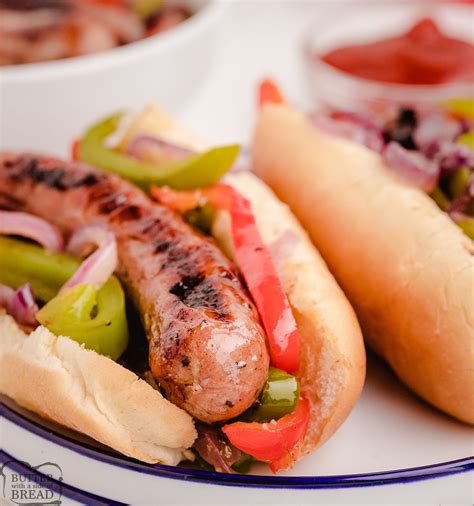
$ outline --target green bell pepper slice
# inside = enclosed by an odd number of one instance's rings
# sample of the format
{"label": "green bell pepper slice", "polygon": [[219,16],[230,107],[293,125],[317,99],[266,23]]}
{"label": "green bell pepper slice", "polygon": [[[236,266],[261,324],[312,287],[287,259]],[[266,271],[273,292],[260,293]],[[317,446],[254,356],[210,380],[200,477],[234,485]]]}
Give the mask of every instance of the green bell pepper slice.
{"label": "green bell pepper slice", "polygon": [[123,293],[116,278],[112,278],[112,282],[108,282],[98,291],[90,284],[77,285],[66,290],[49,301],[36,315],[36,320],[55,334],[68,336],[81,343],[87,348],[108,356],[114,360],[118,359],[125,350],[128,342],[128,332]]}
{"label": "green bell pepper slice", "polygon": [[474,150],[474,131],[470,131],[462,135],[457,138],[457,142],[467,146],[468,147],[472,150]]}
{"label": "green bell pepper slice", "polygon": [[465,190],[468,184],[470,175],[470,170],[467,168],[461,168],[456,170],[450,178],[448,186],[450,195],[453,199],[459,197]]}
{"label": "green bell pepper slice", "polygon": [[257,408],[251,415],[252,421],[261,422],[267,422],[281,418],[281,417],[294,411],[299,397],[300,388],[296,377],[282,370],[270,367],[268,378],[260,397],[260,404]]}
{"label": "green bell pepper slice", "polygon": [[450,205],[450,201],[443,191],[443,190],[438,187],[436,187],[430,194],[430,196],[435,202],[441,210],[446,211]]}
{"label": "green bell pepper slice", "polygon": [[145,20],[149,18],[153,14],[159,11],[163,4],[163,0],[132,0],[131,5],[133,10],[140,18]]}
{"label": "green bell pepper slice", "polygon": [[238,145],[232,145],[214,148],[202,153],[197,153],[178,161],[164,164],[158,164],[137,160],[116,150],[110,149],[105,145],[105,139],[116,130],[123,115],[121,112],[107,118],[91,127],[80,141],[78,152],[79,159],[87,163],[98,167],[107,172],[113,172],[133,182],[146,190],[153,184],[160,186],[166,185],[179,190],[195,189],[214,185],[226,174],[236,160],[240,149]]}
{"label": "green bell pepper slice", "polygon": [[474,99],[465,97],[466,98],[455,98],[447,100],[442,104],[448,109],[448,111],[454,114],[463,118],[470,119],[474,119]]}
{"label": "green bell pepper slice", "polygon": [[128,329],[125,308],[125,296],[119,281],[115,276],[110,277],[101,289],[97,290],[86,284],[73,287],[58,295],[59,289],[72,275],[80,265],[80,261],[69,255],[49,252],[37,245],[20,240],[7,237],[0,237],[0,282],[16,289],[28,281],[38,299],[48,303],[35,315],[38,321],[57,335],[64,335],[102,354],[109,356],[115,360],[125,351],[128,343]]}
{"label": "green bell pepper slice", "polygon": [[467,218],[456,222],[457,224],[470,239],[474,240],[474,218]]}

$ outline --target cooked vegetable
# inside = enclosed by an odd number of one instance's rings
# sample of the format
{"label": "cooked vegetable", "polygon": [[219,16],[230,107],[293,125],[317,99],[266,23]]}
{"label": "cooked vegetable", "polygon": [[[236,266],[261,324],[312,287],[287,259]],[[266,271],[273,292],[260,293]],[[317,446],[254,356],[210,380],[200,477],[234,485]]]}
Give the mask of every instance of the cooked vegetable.
{"label": "cooked vegetable", "polygon": [[38,243],[48,250],[57,252],[62,250],[64,246],[62,236],[58,229],[42,219],[28,213],[4,211],[0,211],[0,234],[10,234],[25,237]]}
{"label": "cooked vegetable", "polygon": [[444,211],[448,211],[447,210],[450,204],[450,200],[449,199],[442,190],[438,187],[436,187],[430,194],[431,198],[435,201],[439,208]]}
{"label": "cooked vegetable", "polygon": [[80,143],[78,150],[79,159],[109,172],[114,172],[125,178],[130,180],[146,189],[152,184],[161,186],[166,185],[178,189],[188,189],[211,186],[220,180],[233,164],[239,154],[239,146],[235,145],[225,146],[212,149],[203,153],[195,154],[178,161],[164,164],[142,161],[105,146],[105,141],[118,127],[122,114],[115,114],[91,127],[86,133]]}
{"label": "cooked vegetable", "polygon": [[85,345],[87,349],[92,349],[101,354],[109,356],[114,360],[118,359],[125,350],[128,343],[128,331],[125,310],[125,300],[123,292],[118,281],[115,277],[111,277],[107,283],[98,291],[90,284],[81,284],[65,290],[48,302],[36,315],[36,319],[55,334],[67,336]]}
{"label": "cooked vegetable", "polygon": [[468,218],[457,221],[457,225],[464,231],[464,233],[473,240],[474,240],[474,218]]}
{"label": "cooked vegetable", "polygon": [[126,153],[127,154],[141,161],[147,161],[158,164],[172,162],[184,159],[196,153],[189,149],[170,142],[160,137],[152,135],[146,135],[142,134],[135,137],[127,144]]}
{"label": "cooked vegetable", "polygon": [[472,150],[474,150],[474,131],[470,131],[458,137],[457,141],[462,144],[467,146],[468,147]]}
{"label": "cooked vegetable", "polygon": [[259,107],[263,107],[263,105],[270,103],[278,104],[281,103],[285,103],[285,99],[277,86],[274,82],[269,79],[265,79],[260,82],[258,92],[258,101]]}
{"label": "cooked vegetable", "polygon": [[437,164],[425,157],[422,153],[407,149],[395,141],[391,141],[386,146],[383,152],[383,157],[388,166],[394,169],[404,180],[426,192],[431,192],[436,186],[439,176],[439,168]]}
{"label": "cooked vegetable", "polygon": [[223,426],[222,430],[227,436],[233,445],[258,460],[270,462],[270,467],[274,473],[282,467],[282,462],[295,448],[305,435],[309,420],[310,413],[308,399],[300,398],[294,411],[276,421],[265,423],[247,422],[237,422]]}
{"label": "cooked vegetable", "polygon": [[217,428],[209,425],[199,424],[197,427],[198,437],[194,443],[194,448],[202,459],[209,464],[218,472],[234,473],[232,466],[238,462],[241,458],[241,451],[231,445]]}
{"label": "cooked vegetable", "polygon": [[[80,262],[71,256],[46,251],[37,245],[6,237],[0,237],[0,282],[14,288],[30,283],[36,297],[45,302],[50,301],[36,315],[37,320],[46,326],[55,334],[69,337],[115,359],[125,350],[128,340],[128,333],[125,309],[125,299],[123,289],[115,276],[110,277],[101,289],[97,291],[90,285],[78,285],[77,289],[66,290],[63,294],[57,295],[60,289],[80,266]],[[85,312],[88,307],[90,312]]]}
{"label": "cooked vegetable", "polygon": [[64,284],[61,290],[72,287],[78,284],[86,283],[90,284],[97,289],[101,288],[114,272],[118,263],[117,249],[116,240],[114,234],[105,228],[99,225],[89,225],[75,232],[68,243],[68,251],[76,256],[81,256],[92,247],[96,246],[99,248],[85,260],[82,263],[71,278]]}
{"label": "cooked vegetable", "polygon": [[272,365],[287,372],[295,372],[299,366],[299,357],[300,341],[296,323],[268,248],[262,242],[249,201],[229,185],[220,184],[204,191],[179,192],[153,187],[152,194],[160,202],[182,212],[186,212],[209,203],[216,209],[227,212],[230,217],[230,229],[226,226],[214,226],[214,234],[227,254],[234,259],[242,274],[254,301],[266,332]]}
{"label": "cooked vegetable", "polygon": [[271,367],[269,371],[269,376],[260,397],[260,404],[256,410],[251,412],[252,420],[258,422],[268,422],[272,420],[276,420],[294,411],[296,405],[299,397],[300,388],[296,377],[276,368]]}
{"label": "cooked vegetable", "polygon": [[444,105],[449,111],[459,117],[474,120],[474,99],[470,98],[456,98],[445,101]]}
{"label": "cooked vegetable", "polygon": [[37,322],[35,316],[38,310],[38,307],[34,298],[30,284],[25,284],[16,290],[16,291],[5,285],[0,285],[0,307],[5,307],[8,313],[20,324],[28,326],[36,326]]}
{"label": "cooked vegetable", "polygon": [[456,198],[463,194],[469,182],[470,173],[469,169],[465,168],[461,168],[456,171],[451,177],[449,183],[449,191],[452,198]]}

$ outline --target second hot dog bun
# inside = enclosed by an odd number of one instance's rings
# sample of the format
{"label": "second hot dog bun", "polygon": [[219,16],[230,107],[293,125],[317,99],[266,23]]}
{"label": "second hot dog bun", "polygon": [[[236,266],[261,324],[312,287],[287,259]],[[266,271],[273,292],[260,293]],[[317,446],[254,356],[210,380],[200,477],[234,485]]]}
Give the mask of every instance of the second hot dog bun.
{"label": "second hot dog bun", "polygon": [[183,458],[185,449],[191,446],[197,436],[191,416],[162,397],[160,393],[133,373],[106,357],[84,348],[69,338],[56,336],[43,327],[39,327],[29,335],[25,334],[10,316],[0,312],[0,392],[10,397],[23,406],[47,418],[85,434],[126,455],[145,462],[175,465]]}
{"label": "second hot dog bun", "polygon": [[309,399],[311,407],[311,419],[301,450],[301,456],[308,454],[327,440],[347,417],[360,395],[365,377],[365,353],[361,331],[352,308],[302,227],[286,205],[279,201],[267,185],[250,173],[242,172],[227,177],[226,182],[234,187],[251,202],[252,208],[262,240],[271,251],[298,326],[301,340],[301,350],[300,367],[297,373],[303,395]]}
{"label": "second hot dog bun", "polygon": [[270,185],[281,199],[289,204],[308,232],[354,306],[368,343],[389,363],[400,378],[424,399],[451,415],[469,423],[474,423],[474,317],[473,304],[474,270],[473,243],[426,194],[402,182],[384,164],[380,156],[362,146],[329,136],[316,129],[303,114],[285,105],[269,105],[264,108],[255,131],[253,152],[255,172]]}

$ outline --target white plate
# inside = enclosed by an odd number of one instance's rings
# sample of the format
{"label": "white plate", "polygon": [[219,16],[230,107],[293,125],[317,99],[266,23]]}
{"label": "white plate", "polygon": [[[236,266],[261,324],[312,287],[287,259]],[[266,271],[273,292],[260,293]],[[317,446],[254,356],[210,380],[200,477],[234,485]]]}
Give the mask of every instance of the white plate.
{"label": "white plate", "polygon": [[[317,498],[327,501],[348,498],[357,502],[357,496],[377,502],[407,500],[411,501],[472,502],[472,479],[469,471],[473,469],[473,432],[471,428],[447,417],[418,400],[400,384],[378,359],[370,356],[368,378],[360,401],[347,421],[325,446],[296,465],[292,470],[272,476],[264,466],[255,466],[251,475],[228,475],[162,466],[146,465],[121,456],[85,437],[41,419],[5,399],[3,431],[4,462],[12,457],[36,466],[50,461],[61,467],[63,482],[79,490],[63,487],[63,496],[77,497],[80,490],[118,501],[136,504],[156,504],[157,493],[166,504],[192,501],[201,504],[239,503],[258,498],[260,504],[273,503],[299,495],[298,504]],[[97,499],[86,495],[79,499],[91,504]],[[429,489],[419,480],[432,480]]]}

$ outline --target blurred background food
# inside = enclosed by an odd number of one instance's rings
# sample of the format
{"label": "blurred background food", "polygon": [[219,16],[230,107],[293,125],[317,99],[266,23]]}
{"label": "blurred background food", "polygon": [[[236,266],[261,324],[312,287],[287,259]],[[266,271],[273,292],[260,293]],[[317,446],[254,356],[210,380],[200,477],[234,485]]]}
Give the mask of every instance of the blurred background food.
{"label": "blurred background food", "polygon": [[335,108],[378,115],[393,116],[400,105],[426,110],[438,105],[444,100],[474,94],[474,9],[467,4],[450,1],[425,0],[410,2],[396,1],[360,2],[356,11],[335,10],[325,27],[315,25],[309,30],[305,44],[306,69],[309,88],[315,104]]}
{"label": "blurred background food", "polygon": [[[0,149],[36,150],[66,156],[72,138],[76,136],[95,118],[128,108],[140,108],[152,102],[162,104],[174,114],[185,109],[193,100],[214,69],[213,60],[218,44],[217,37],[225,4],[208,0],[166,0],[157,4],[155,0],[139,0],[121,5],[98,5],[96,0],[74,0],[67,3],[50,0],[35,0],[50,6],[43,9],[1,10],[17,19],[17,25],[25,27],[45,20],[38,15],[43,12],[47,21],[67,19],[80,21],[82,28],[79,34],[70,24],[63,28],[59,20],[55,28],[42,28],[32,50],[24,52],[24,58],[43,60],[48,56],[49,60],[0,66]],[[98,51],[96,36],[100,40],[121,46]],[[74,57],[69,49],[77,50],[79,40],[83,49],[92,53]],[[6,53],[7,37],[0,33],[0,53]],[[176,23],[184,18],[184,13],[192,13],[185,21]],[[62,29],[71,31],[72,42]],[[17,0],[8,0],[18,6]],[[157,35],[145,36],[149,32]]]}
{"label": "blurred background food", "polygon": [[[68,139],[78,134],[95,118],[126,107],[140,108],[151,102],[159,103],[211,142],[227,144],[237,141],[248,143],[256,112],[255,88],[263,76],[273,77],[283,88],[291,101],[308,112],[323,107],[355,112],[384,113],[383,124],[397,116],[400,105],[413,106],[420,112],[447,99],[474,95],[472,82],[442,79],[440,83],[423,84],[383,82],[346,72],[324,61],[324,56],[339,48],[375,42],[402,36],[424,19],[431,21],[431,32],[473,44],[474,4],[447,0],[368,0],[286,0],[271,2],[259,0],[166,0],[158,5],[163,9],[185,8],[192,15],[171,30],[127,44],[113,32],[121,47],[83,57],[0,67],[0,146],[21,149],[42,148],[62,155],[66,154]],[[144,18],[149,20],[164,19],[154,14],[155,0],[101,0],[108,5],[94,5],[98,0],[69,0],[81,4],[79,11],[105,9],[130,15],[135,27],[141,24],[142,34],[150,22],[136,21]],[[0,0],[5,8],[30,2],[40,2],[57,10],[60,0]],[[48,125],[61,124],[60,128],[37,128],[46,118]],[[5,37],[0,35],[0,47],[5,46]],[[431,60],[437,63],[439,50]],[[31,14],[27,8],[22,14]]]}
{"label": "blurred background food", "polygon": [[12,65],[54,60],[99,52],[159,34],[180,24],[192,15],[191,9],[183,3],[173,3],[162,0],[0,0],[0,65]]}

